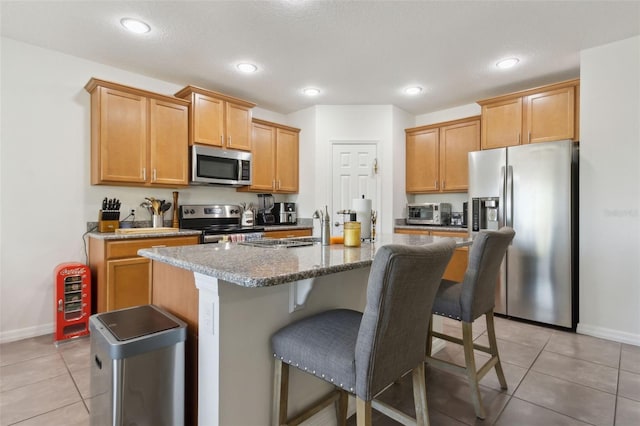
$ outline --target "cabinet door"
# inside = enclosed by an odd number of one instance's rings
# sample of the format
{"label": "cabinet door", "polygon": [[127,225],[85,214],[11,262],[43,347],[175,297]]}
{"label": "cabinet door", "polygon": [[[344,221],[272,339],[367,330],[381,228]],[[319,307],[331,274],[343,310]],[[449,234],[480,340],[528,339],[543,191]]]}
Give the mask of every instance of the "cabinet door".
{"label": "cabinet door", "polygon": [[147,178],[146,162],[147,154],[147,98],[145,97],[109,88],[101,87],[99,101],[99,142],[95,142],[98,146],[93,145],[94,153],[92,161],[92,183],[117,182],[125,182],[144,183]]}
{"label": "cabinet door", "polygon": [[127,259],[111,260],[107,262],[107,311],[151,303],[151,261],[146,258],[135,257]]}
{"label": "cabinet door", "polygon": [[[468,247],[460,247],[455,249],[451,259],[443,275],[443,278],[449,280],[457,282],[462,282],[468,266]],[[454,237],[460,237],[464,238],[468,237],[468,232],[442,231],[431,231],[431,236]]]}
{"label": "cabinet door", "polygon": [[257,190],[272,191],[274,188],[274,181],[276,138],[276,133],[275,128],[257,123],[252,123],[252,181],[251,190]]}
{"label": "cabinet door", "polygon": [[416,193],[425,192],[437,192],[439,189],[439,166],[438,162],[439,155],[438,151],[439,133],[439,129],[431,129],[412,133],[408,133],[406,137],[406,192],[412,192]]}
{"label": "cabinet door", "polygon": [[527,141],[529,143],[546,142],[574,138],[575,87],[567,87],[559,89],[531,95],[526,97],[524,106],[525,114],[525,125]]}
{"label": "cabinet door", "polygon": [[192,143],[223,147],[224,123],[224,101],[211,97],[197,93],[196,92],[193,96],[192,115]]}
{"label": "cabinet door", "polygon": [[453,192],[466,192],[468,188],[468,153],[480,149],[480,120],[473,120],[473,121],[442,127],[440,131],[440,178],[442,191]]}
{"label": "cabinet door", "polygon": [[226,146],[229,148],[250,151],[251,149],[251,116],[252,118],[251,108],[227,102],[226,103]]}
{"label": "cabinet door", "polygon": [[519,145],[521,141],[522,117],[522,98],[518,98],[500,101],[492,104],[482,106],[482,134],[481,141],[482,149],[487,149]]}
{"label": "cabinet door", "polygon": [[150,182],[159,184],[176,185],[187,185],[189,168],[188,161],[188,110],[187,106],[174,104],[169,102],[151,99],[150,104],[150,167],[151,171]]}
{"label": "cabinet door", "polygon": [[276,154],[275,169],[276,191],[280,192],[297,193],[299,188],[299,148],[298,133],[296,132],[278,128],[276,131]]}

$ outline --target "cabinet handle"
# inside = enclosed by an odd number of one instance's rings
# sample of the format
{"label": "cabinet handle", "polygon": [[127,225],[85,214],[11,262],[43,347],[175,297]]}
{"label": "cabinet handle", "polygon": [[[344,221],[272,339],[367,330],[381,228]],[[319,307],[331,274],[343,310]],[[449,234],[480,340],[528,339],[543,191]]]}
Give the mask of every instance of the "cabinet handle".
{"label": "cabinet handle", "polygon": [[272,180],[272,189],[275,189],[273,190],[277,189],[276,186],[276,180],[274,180],[276,179]]}
{"label": "cabinet handle", "polygon": [[228,136],[227,141],[227,146],[231,146],[231,136]]}
{"label": "cabinet handle", "polygon": [[155,182],[157,179],[157,171],[154,167],[152,175],[152,182]]}
{"label": "cabinet handle", "polygon": [[446,181],[443,180],[442,189],[445,189],[446,187]]}
{"label": "cabinet handle", "polygon": [[146,168],[143,168],[142,171],[142,177],[145,182],[146,180]]}
{"label": "cabinet handle", "polygon": [[434,181],[435,187],[435,189],[438,189],[438,181],[436,181],[438,180]]}
{"label": "cabinet handle", "polygon": [[153,245],[155,246],[151,246],[151,248],[164,248],[168,246],[165,245]]}
{"label": "cabinet handle", "polygon": [[224,146],[224,142],[223,135],[220,135],[220,145],[223,146]]}
{"label": "cabinet handle", "polygon": [[521,135],[519,132],[518,137],[518,144],[521,144]]}
{"label": "cabinet handle", "polygon": [[277,189],[279,190],[281,187],[281,180],[278,180]]}
{"label": "cabinet handle", "polygon": [[531,133],[529,130],[528,135],[528,143],[531,143]]}

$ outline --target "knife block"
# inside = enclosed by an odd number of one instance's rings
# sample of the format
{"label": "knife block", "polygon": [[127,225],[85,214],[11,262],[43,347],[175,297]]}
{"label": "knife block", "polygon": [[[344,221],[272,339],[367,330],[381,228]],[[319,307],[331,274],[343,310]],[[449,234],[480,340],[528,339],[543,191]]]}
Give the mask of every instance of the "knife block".
{"label": "knife block", "polygon": [[115,214],[116,212],[110,211],[106,211],[100,210],[99,214],[98,227],[98,232],[104,233],[109,232],[115,232],[116,229],[119,229],[119,220],[116,218],[119,217],[119,211],[117,211],[117,217]]}

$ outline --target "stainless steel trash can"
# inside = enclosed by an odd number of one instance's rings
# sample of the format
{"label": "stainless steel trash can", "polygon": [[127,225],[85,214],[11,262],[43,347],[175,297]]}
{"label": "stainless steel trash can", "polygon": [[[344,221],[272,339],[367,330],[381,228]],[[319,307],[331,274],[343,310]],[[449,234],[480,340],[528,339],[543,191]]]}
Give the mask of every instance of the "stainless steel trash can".
{"label": "stainless steel trash can", "polygon": [[90,316],[91,354],[91,389],[90,418],[92,426],[154,426],[163,425],[172,426],[184,424],[184,377],[186,325],[183,321],[153,305],[144,305]]}

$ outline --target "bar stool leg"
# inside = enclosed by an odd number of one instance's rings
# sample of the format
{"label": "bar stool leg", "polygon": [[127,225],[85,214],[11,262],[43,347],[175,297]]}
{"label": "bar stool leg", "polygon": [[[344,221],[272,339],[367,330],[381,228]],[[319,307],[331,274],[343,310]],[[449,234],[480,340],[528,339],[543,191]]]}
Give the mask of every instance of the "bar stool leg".
{"label": "bar stool leg", "polygon": [[287,422],[288,400],[289,365],[276,358],[274,368],[273,396],[272,413],[272,426],[277,426],[286,425]]}
{"label": "bar stool leg", "polygon": [[371,401],[365,401],[357,397],[356,398],[356,408],[357,426],[372,426],[372,408]]}
{"label": "bar stool leg", "polygon": [[472,323],[462,321],[463,341],[465,360],[466,371],[471,391],[471,395],[477,418],[484,419],[486,415],[483,407],[480,393],[474,354],[473,349]]}
{"label": "bar stool leg", "polygon": [[347,421],[348,403],[348,394],[345,390],[338,389],[339,393],[339,397],[337,401],[336,406],[337,426],[346,426]]}
{"label": "bar stool leg", "polygon": [[429,320],[429,324],[427,337],[426,348],[426,356],[429,357],[432,355],[432,350],[433,330],[433,315],[431,315]]}
{"label": "bar stool leg", "polygon": [[499,356],[495,331],[494,318],[493,309],[485,314],[486,319],[487,333],[488,336],[490,349],[492,357],[497,358],[497,362],[495,366],[496,372],[501,388],[501,389],[505,390],[507,389],[507,385],[506,381]]}
{"label": "bar stool leg", "polygon": [[415,409],[416,413],[416,426],[429,426],[429,420],[426,394],[425,371],[425,364],[422,363],[412,371],[414,398]]}

